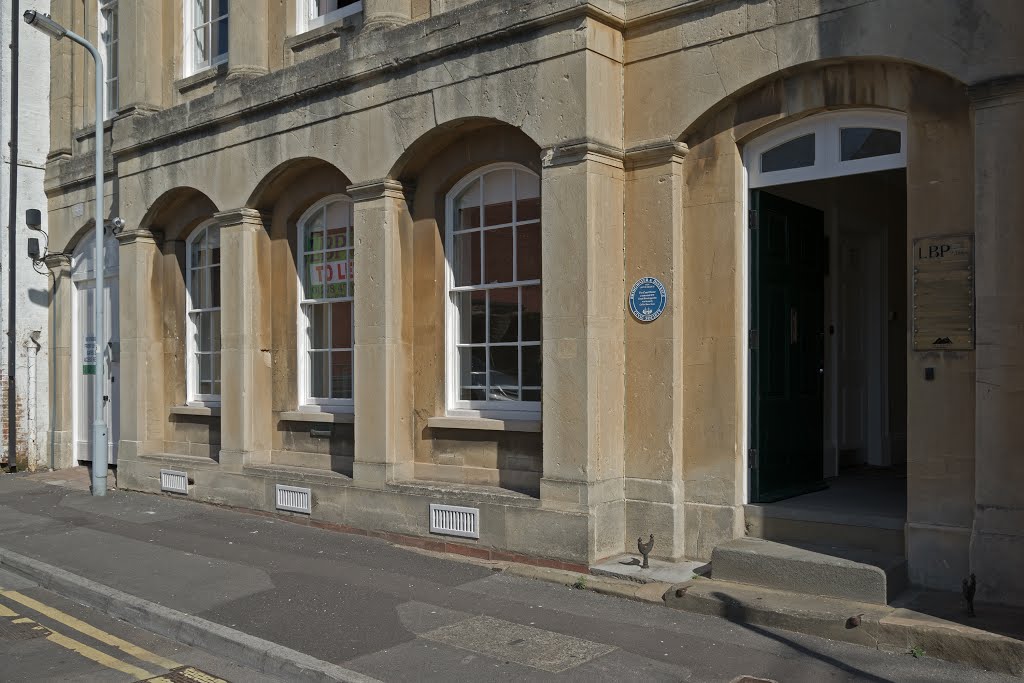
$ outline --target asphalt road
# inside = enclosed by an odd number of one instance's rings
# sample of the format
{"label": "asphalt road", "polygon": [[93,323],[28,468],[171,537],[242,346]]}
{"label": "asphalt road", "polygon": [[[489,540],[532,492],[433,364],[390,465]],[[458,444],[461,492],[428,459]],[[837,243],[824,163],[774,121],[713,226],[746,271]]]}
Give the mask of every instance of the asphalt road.
{"label": "asphalt road", "polygon": [[[862,681],[904,683],[944,681],[984,683],[1017,679],[904,653],[890,653],[767,628],[750,626],[494,572],[486,567],[397,547],[375,538],[343,534],[163,496],[118,492],[99,500],[79,491],[19,476],[0,477],[0,546],[140,597],[234,628],[384,681],[668,681],[729,682],[745,674],[785,682]],[[41,651],[34,655],[25,648],[50,648],[52,644],[4,641],[3,659],[18,669],[0,668],[0,680],[67,680]],[[170,660],[194,664],[229,680],[258,681],[184,648]],[[134,641],[155,652],[170,653],[175,646],[134,629]],[[60,651],[61,662],[73,656]]]}

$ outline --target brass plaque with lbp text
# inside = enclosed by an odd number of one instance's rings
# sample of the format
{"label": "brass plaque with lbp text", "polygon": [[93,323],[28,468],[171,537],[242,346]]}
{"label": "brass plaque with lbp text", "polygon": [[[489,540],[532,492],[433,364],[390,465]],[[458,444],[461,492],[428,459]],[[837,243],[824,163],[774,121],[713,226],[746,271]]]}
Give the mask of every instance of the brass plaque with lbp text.
{"label": "brass plaque with lbp text", "polygon": [[975,292],[973,236],[966,235],[921,238],[914,241],[911,255],[913,268],[913,350],[918,351],[945,350],[973,350],[975,346]]}

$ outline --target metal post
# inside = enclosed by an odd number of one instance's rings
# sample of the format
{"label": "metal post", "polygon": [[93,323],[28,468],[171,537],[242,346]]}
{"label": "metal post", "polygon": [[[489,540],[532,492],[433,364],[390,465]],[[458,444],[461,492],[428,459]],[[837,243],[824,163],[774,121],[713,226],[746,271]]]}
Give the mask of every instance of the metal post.
{"label": "metal post", "polygon": [[11,44],[10,122],[9,204],[8,297],[8,350],[7,357],[8,393],[7,397],[8,403],[7,419],[8,423],[8,468],[10,472],[16,471],[17,424],[16,419],[16,313],[15,298],[16,290],[17,226],[17,193],[18,157],[19,39],[20,15],[19,0],[13,0],[11,19]]}

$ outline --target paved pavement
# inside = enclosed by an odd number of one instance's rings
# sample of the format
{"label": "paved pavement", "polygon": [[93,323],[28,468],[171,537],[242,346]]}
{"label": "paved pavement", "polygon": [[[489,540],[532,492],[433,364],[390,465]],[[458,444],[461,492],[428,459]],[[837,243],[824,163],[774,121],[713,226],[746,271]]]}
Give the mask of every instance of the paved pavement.
{"label": "paved pavement", "polygon": [[[922,657],[917,658],[765,628],[748,626],[494,572],[487,567],[393,546],[381,540],[337,533],[168,497],[117,491],[105,498],[91,498],[86,492],[42,482],[42,477],[0,475],[0,546],[139,597],[248,633],[383,681],[672,681],[727,682],[745,674],[784,682],[863,681],[974,681],[981,683],[1016,679]],[[21,676],[33,666],[26,663],[15,679],[0,674],[0,680],[48,680]]]}

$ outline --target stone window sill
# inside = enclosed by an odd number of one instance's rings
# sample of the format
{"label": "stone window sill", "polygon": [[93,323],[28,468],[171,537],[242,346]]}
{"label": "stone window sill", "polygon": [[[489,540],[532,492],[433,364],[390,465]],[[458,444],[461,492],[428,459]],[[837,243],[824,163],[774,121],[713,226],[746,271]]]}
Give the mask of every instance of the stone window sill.
{"label": "stone window sill", "polygon": [[474,417],[446,416],[428,417],[427,426],[433,429],[451,429],[474,430],[518,432],[542,433],[542,420],[501,419]]}
{"label": "stone window sill", "polygon": [[196,417],[219,417],[221,413],[220,406],[200,406],[184,405],[182,406],[172,406],[169,411],[171,415],[189,416]]}
{"label": "stone window sill", "polygon": [[308,47],[336,38],[343,32],[352,30],[362,22],[362,13],[358,12],[332,21],[324,25],[310,29],[299,34],[287,37],[284,44],[285,48],[292,51],[300,51]]}
{"label": "stone window sill", "polygon": [[206,68],[190,76],[178,80],[174,82],[174,87],[178,92],[183,93],[218,79],[227,73],[228,67],[226,61],[214,66]]}
{"label": "stone window sill", "polygon": [[288,422],[332,423],[335,424],[354,424],[354,413],[342,413],[322,412],[304,411],[300,410],[298,411],[285,411],[280,413],[280,420]]}

